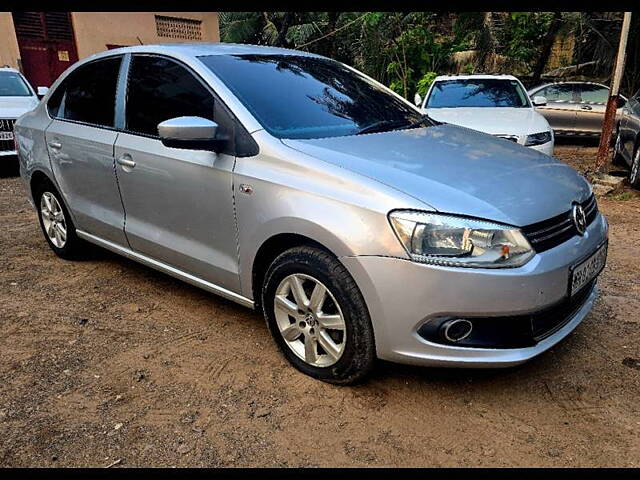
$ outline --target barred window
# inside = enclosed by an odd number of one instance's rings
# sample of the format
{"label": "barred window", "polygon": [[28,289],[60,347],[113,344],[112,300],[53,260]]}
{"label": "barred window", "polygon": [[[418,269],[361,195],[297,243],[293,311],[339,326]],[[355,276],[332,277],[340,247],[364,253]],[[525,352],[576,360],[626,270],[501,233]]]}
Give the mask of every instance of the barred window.
{"label": "barred window", "polygon": [[158,36],[172,38],[188,40],[202,40],[202,35],[201,27],[202,21],[198,20],[184,18],[165,16],[155,15],[157,32]]}

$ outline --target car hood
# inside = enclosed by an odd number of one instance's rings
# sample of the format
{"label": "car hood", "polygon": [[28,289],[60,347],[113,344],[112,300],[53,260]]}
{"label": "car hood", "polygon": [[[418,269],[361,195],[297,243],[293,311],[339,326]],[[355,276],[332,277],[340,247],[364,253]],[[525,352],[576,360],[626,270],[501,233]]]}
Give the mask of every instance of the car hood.
{"label": "car hood", "polygon": [[34,96],[18,96],[6,97],[0,96],[0,118],[5,118],[14,119],[35,108],[39,102],[38,98]]}
{"label": "car hood", "polygon": [[574,201],[584,201],[592,191],[587,181],[568,165],[542,153],[507,141],[457,126],[445,125],[361,135],[303,140],[282,140],[286,145],[325,161],[381,182],[418,199],[437,211],[479,217],[518,226],[528,225],[568,211]]}
{"label": "car hood", "polygon": [[543,132],[550,129],[548,123],[544,117],[532,108],[490,107],[461,107],[457,108],[429,108],[424,111],[437,121],[455,124],[494,135],[515,135],[519,136]]}

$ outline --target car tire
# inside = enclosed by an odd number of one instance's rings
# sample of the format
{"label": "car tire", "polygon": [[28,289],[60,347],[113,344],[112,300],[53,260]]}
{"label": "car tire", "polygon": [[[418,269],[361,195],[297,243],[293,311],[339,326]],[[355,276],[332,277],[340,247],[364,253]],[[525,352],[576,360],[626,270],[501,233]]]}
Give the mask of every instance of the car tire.
{"label": "car tire", "polygon": [[86,252],[86,243],[77,236],[74,224],[63,200],[61,195],[51,182],[45,181],[38,186],[34,192],[34,201],[36,208],[41,229],[47,242],[56,255],[64,259],[72,260],[80,258]]}
{"label": "car tire", "polygon": [[373,329],[367,308],[359,288],[345,267],[330,253],[315,247],[302,246],[289,249],[278,256],[267,270],[262,289],[262,303],[265,320],[270,331],[281,351],[290,363],[302,372],[314,378],[333,384],[352,384],[364,379],[372,369],[376,359]]}
{"label": "car tire", "polygon": [[625,162],[620,149],[621,141],[620,134],[618,131],[616,134],[613,149],[614,147],[612,164],[615,166],[622,166],[620,167],[626,166],[626,162]]}
{"label": "car tire", "polygon": [[631,186],[637,189],[640,189],[640,144],[637,144],[635,150],[631,165],[629,176],[629,182]]}

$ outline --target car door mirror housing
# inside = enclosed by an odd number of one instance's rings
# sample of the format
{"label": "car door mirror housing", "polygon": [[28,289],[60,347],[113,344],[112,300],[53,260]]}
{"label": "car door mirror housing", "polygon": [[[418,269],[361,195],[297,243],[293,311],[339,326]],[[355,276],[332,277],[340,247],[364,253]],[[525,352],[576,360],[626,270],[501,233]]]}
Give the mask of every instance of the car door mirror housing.
{"label": "car door mirror housing", "polygon": [[547,104],[547,99],[546,97],[538,95],[533,97],[532,102],[534,106],[543,106]]}
{"label": "car door mirror housing", "polygon": [[422,102],[422,98],[420,94],[418,93],[416,93],[414,97],[414,102],[416,106],[420,107]]}
{"label": "car door mirror housing", "polygon": [[168,147],[195,150],[208,150],[217,152],[222,149],[222,145],[225,140],[219,132],[218,124],[211,120],[200,117],[186,116],[173,118],[162,122],[158,125],[158,132],[160,139],[164,145]]}
{"label": "car door mirror housing", "polygon": [[628,100],[624,97],[620,95],[619,95],[617,99],[617,107],[620,108],[624,107],[626,105],[627,101]]}
{"label": "car door mirror housing", "polygon": [[40,86],[38,87],[37,88],[37,95],[39,98],[43,98],[48,92],[49,88],[48,87]]}

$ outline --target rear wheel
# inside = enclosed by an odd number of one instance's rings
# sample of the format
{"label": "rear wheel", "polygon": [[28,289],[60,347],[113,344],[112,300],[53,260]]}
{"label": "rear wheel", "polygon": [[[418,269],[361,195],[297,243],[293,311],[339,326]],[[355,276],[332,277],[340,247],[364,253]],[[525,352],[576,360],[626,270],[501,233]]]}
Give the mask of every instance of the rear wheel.
{"label": "rear wheel", "polygon": [[42,231],[47,242],[56,255],[65,259],[72,259],[77,258],[84,250],[85,245],[83,241],[77,237],[74,225],[63,201],[61,196],[55,187],[49,182],[44,182],[35,190],[34,199],[38,214],[39,221]]}
{"label": "rear wheel", "polygon": [[310,376],[333,384],[349,384],[363,379],[372,369],[375,359],[374,336],[367,308],[357,285],[344,266],[332,255],[320,249],[311,247],[296,247],[286,251],[276,258],[267,271],[262,291],[262,302],[265,318],[270,331],[283,354],[296,368]]}

